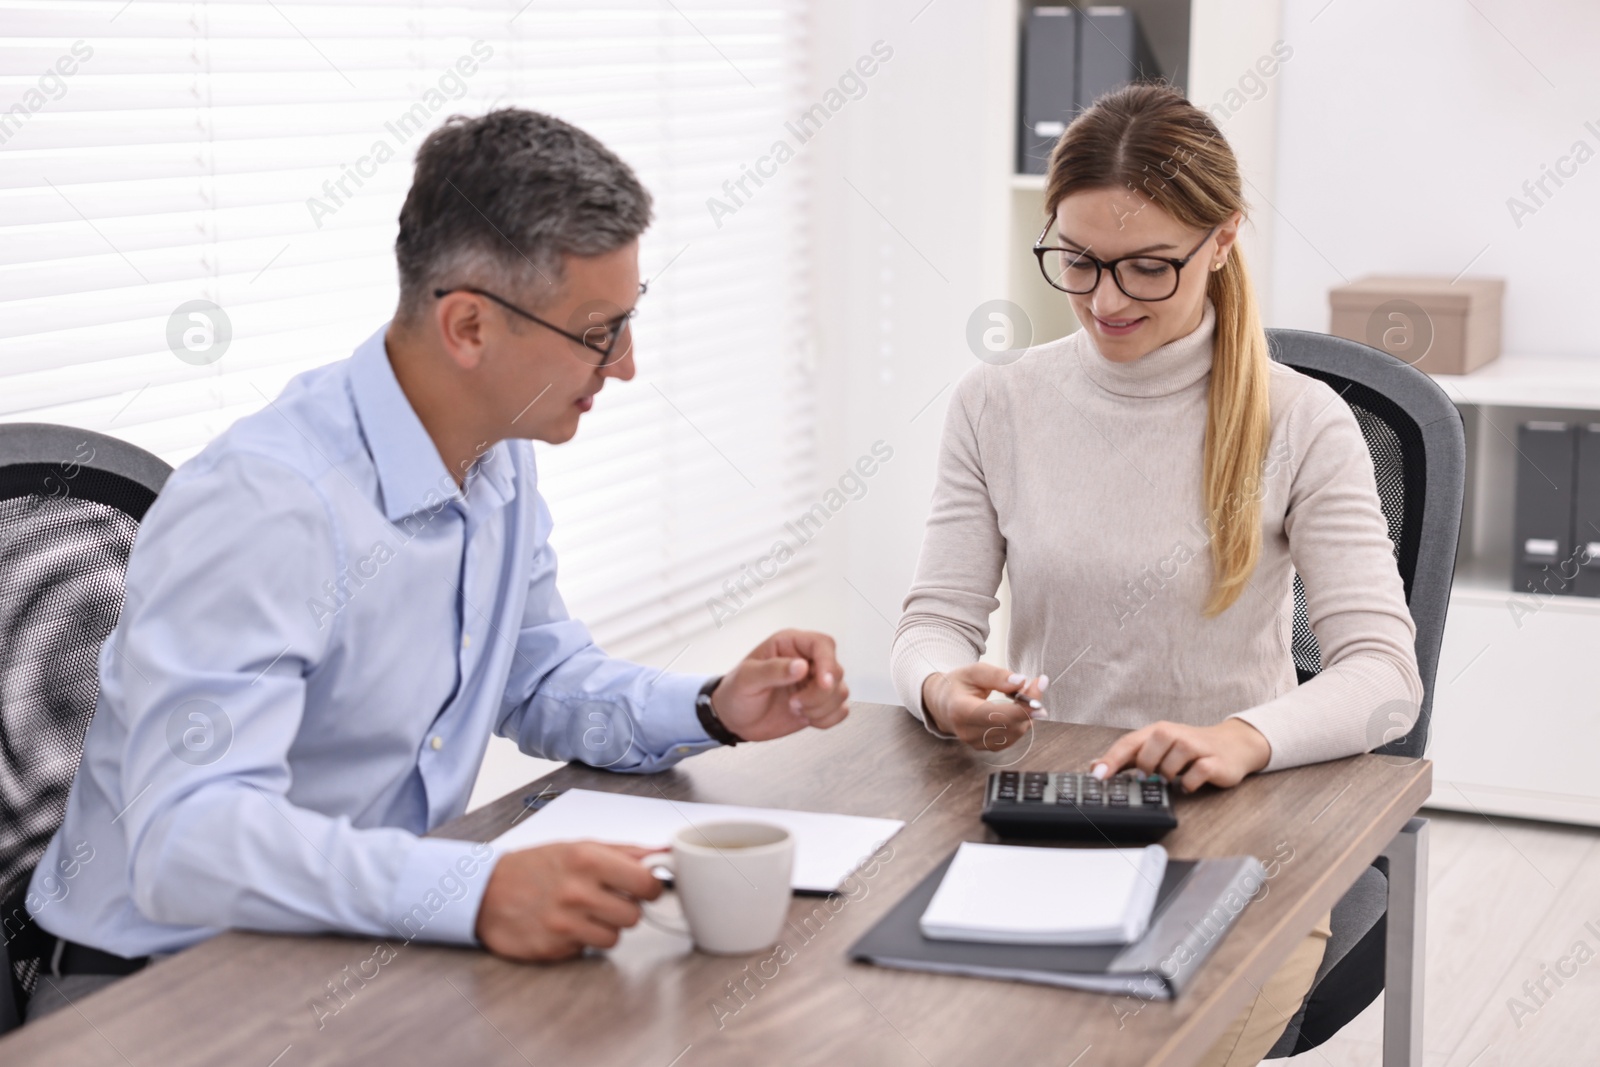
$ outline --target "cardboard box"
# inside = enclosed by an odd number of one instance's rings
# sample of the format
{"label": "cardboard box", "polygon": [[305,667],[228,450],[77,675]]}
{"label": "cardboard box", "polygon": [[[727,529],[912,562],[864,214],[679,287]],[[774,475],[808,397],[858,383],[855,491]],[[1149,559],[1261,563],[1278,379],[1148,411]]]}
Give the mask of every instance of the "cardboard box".
{"label": "cardboard box", "polygon": [[1330,333],[1376,347],[1431,374],[1467,374],[1500,356],[1501,319],[1504,279],[1464,277],[1453,281],[1447,277],[1413,276],[1368,276],[1330,290],[1331,320]]}

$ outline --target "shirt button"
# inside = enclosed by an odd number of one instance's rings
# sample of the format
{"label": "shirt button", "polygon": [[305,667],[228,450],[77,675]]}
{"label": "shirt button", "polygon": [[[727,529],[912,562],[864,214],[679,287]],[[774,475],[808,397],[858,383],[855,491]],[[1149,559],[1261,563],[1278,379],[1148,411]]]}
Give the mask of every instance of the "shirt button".
{"label": "shirt button", "polygon": [[443,745],[443,740],[441,736],[436,735],[432,737],[430,744],[432,748],[437,751],[442,749]]}
{"label": "shirt button", "polygon": [[690,746],[686,745],[677,745],[675,751],[679,753],[685,753],[691,750]]}
{"label": "shirt button", "polygon": [[464,634],[462,641],[463,648],[469,648],[471,643],[470,634]]}

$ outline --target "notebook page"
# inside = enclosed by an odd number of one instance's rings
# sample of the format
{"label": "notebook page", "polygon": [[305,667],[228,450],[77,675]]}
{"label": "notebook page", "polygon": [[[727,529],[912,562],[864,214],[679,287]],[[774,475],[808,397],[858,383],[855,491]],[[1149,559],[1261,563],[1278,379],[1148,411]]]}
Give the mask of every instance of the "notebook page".
{"label": "notebook page", "polygon": [[1160,845],[1120,849],[1076,849],[1017,846],[963,842],[921,919],[921,929],[926,938],[1036,944],[1127,944],[1138,939],[1145,931],[1166,866],[1166,852]]}

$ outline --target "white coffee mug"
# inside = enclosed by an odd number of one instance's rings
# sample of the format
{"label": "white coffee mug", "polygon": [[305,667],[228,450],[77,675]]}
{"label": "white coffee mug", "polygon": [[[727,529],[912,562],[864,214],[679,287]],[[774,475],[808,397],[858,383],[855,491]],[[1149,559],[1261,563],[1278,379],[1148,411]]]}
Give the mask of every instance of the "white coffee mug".
{"label": "white coffee mug", "polygon": [[686,827],[673,837],[670,853],[645,857],[646,866],[671,872],[688,930],[678,928],[646,910],[645,918],[660,928],[690,936],[699,950],[714,954],[741,955],[761,951],[776,943],[790,905],[794,839],[786,828],[762,822],[726,821]]}

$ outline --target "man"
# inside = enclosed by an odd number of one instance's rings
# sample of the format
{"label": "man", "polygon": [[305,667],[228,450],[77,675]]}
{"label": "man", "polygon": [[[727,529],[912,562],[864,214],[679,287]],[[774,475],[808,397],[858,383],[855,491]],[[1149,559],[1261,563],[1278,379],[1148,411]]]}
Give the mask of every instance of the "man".
{"label": "man", "polygon": [[843,720],[848,694],[830,637],[788,630],[771,637],[721,679],[656,671],[607,657],[563,607],[529,440],[568,441],[607,380],[634,377],[628,316],[639,295],[638,238],[649,222],[650,198],[627,166],[586,133],[545,115],[512,108],[446,123],[422,144],[396,242],[401,294],[395,318],[344,361],[300,375],[265,410],[239,421],[173,475],[145,519],[128,565],[125,608],[99,659],[101,694],[65,817],[34,879],[54,875],[35,922],[54,938],[29,1018],[225,929],[328,931],[478,944],[513,960],[553,960],[613,944],[660,888],[634,848],[586,842],[497,854],[484,845],[418,836],[463,812],[492,729],[532,754],[648,773],[721,743],[769,739]]}

